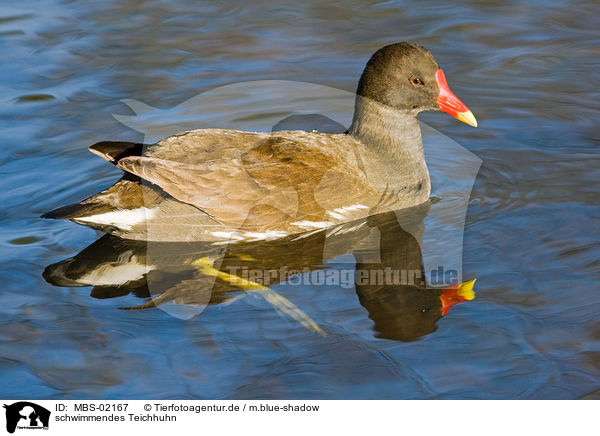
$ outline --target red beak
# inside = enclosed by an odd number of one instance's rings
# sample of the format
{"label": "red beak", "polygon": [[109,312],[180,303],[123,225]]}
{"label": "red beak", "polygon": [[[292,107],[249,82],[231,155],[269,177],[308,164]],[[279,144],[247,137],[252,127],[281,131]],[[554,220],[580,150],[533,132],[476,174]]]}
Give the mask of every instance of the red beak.
{"label": "red beak", "polygon": [[451,115],[459,120],[468,124],[474,127],[477,127],[477,121],[472,113],[462,101],[457,98],[449,88],[444,74],[442,69],[438,69],[435,76],[439,89],[439,94],[437,98],[437,102],[441,110]]}

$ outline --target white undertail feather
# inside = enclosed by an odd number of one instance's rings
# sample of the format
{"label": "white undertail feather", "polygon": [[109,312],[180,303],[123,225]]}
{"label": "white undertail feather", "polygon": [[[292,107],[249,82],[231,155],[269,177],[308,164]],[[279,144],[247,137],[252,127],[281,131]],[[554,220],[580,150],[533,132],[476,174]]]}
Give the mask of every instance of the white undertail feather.
{"label": "white undertail feather", "polygon": [[92,223],[104,225],[110,225],[122,230],[130,230],[137,224],[139,224],[151,219],[156,213],[158,209],[149,209],[145,207],[134,209],[128,209],[120,210],[94,215],[83,217],[77,217],[74,221],[86,223]]}

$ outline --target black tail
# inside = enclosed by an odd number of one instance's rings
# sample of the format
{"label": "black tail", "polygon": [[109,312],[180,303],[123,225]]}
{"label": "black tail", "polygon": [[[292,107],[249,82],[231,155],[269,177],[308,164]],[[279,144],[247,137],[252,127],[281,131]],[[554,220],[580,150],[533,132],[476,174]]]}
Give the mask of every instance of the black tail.
{"label": "black tail", "polygon": [[89,151],[105,159],[114,164],[116,164],[122,158],[133,156],[140,156],[146,146],[142,143],[138,143],[118,141],[101,141],[89,147]]}
{"label": "black tail", "polygon": [[107,211],[106,205],[95,203],[87,203],[81,202],[63,206],[48,212],[41,215],[41,218],[52,219],[71,219],[103,213]]}
{"label": "black tail", "polygon": [[68,219],[73,220],[79,218],[91,216],[119,210],[140,207],[155,197],[154,191],[148,191],[148,195],[144,196],[142,191],[144,188],[139,182],[139,178],[125,173],[122,178],[116,183],[108,188],[91,196],[80,202],[63,206],[41,215],[41,218],[56,219]]}

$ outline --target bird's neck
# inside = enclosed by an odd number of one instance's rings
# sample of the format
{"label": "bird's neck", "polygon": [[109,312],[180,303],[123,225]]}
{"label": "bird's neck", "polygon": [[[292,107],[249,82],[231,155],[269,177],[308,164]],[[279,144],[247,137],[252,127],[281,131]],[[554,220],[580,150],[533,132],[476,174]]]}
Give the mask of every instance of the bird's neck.
{"label": "bird's neck", "polygon": [[419,122],[415,113],[404,112],[395,110],[374,101],[358,97],[352,124],[348,132],[362,144],[361,159],[363,168],[372,183],[377,186],[389,188],[399,192],[406,192],[406,198],[402,200],[408,205],[418,204],[427,200],[430,193],[430,178],[425,158]]}
{"label": "bird's neck", "polygon": [[411,162],[424,160],[424,153],[420,127],[416,113],[396,110],[370,99],[359,96],[357,98],[353,120],[348,132],[366,146],[386,160]]}

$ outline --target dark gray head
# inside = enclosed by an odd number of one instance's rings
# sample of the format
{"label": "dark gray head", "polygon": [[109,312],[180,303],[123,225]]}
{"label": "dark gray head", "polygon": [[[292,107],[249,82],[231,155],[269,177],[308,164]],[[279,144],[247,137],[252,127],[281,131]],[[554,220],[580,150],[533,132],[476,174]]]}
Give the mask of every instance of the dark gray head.
{"label": "dark gray head", "polygon": [[466,106],[450,91],[443,73],[430,51],[417,44],[406,42],[401,42],[386,46],[376,51],[369,60],[363,72],[358,85],[357,94],[395,109],[415,114],[425,110],[442,110],[471,125],[476,126],[476,120]]}
{"label": "dark gray head", "polygon": [[368,62],[363,72],[358,85],[357,94],[363,96],[399,110],[420,110],[438,109],[437,98],[439,91],[435,78],[435,74],[439,67],[432,55],[428,50],[419,45],[406,42],[402,42],[383,47],[375,52]]}

